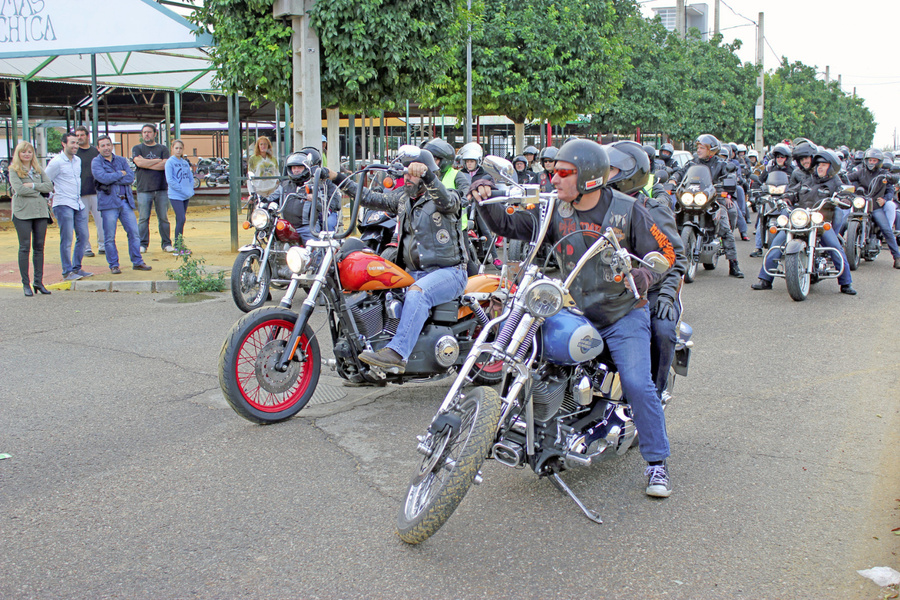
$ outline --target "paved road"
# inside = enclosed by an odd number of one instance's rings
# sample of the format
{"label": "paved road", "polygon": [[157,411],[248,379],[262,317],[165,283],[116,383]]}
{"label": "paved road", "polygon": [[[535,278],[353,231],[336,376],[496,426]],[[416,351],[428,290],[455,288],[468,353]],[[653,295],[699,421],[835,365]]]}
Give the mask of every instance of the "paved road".
{"label": "paved road", "polygon": [[[877,598],[878,587],[856,574],[856,569],[898,565],[900,512],[900,343],[896,340],[900,276],[884,256],[856,272],[857,297],[842,296],[834,282],[820,283],[805,303],[791,302],[781,282],[773,292],[754,292],[720,268],[686,287],[687,318],[697,331],[690,377],[679,381],[668,415],[675,494],[663,502],[644,497],[639,454],[567,474],[567,482],[604,517],[604,525],[591,525],[568,499],[529,472],[488,464],[483,485],[472,490],[451,520],[435,537],[418,547],[405,546],[394,534],[395,516],[415,463],[414,438],[427,424],[448,382],[373,390],[344,388],[332,378],[325,398],[286,423],[262,428],[242,420],[225,405],[217,384],[216,360],[227,330],[241,314],[224,294],[204,303],[175,304],[164,294],[56,292],[50,297],[22,298],[20,290],[0,289],[0,358],[5,396],[0,406],[0,451],[12,455],[0,465],[0,598],[791,598]],[[744,258],[747,276],[760,262]]]}

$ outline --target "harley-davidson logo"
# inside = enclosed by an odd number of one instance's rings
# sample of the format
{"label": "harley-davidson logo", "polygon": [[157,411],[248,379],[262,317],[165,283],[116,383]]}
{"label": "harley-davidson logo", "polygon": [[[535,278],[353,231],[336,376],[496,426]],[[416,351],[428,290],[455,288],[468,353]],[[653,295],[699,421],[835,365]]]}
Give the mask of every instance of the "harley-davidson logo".
{"label": "harley-davidson logo", "polygon": [[597,339],[590,335],[586,335],[585,337],[581,339],[578,343],[578,349],[584,354],[588,353],[595,348],[599,346],[602,342],[601,340]]}

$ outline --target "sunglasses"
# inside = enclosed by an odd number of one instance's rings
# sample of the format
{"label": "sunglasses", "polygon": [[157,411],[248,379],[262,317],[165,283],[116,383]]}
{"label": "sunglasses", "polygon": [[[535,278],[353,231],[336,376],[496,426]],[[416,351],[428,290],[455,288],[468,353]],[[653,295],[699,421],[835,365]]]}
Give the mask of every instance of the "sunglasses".
{"label": "sunglasses", "polygon": [[555,174],[562,178],[568,177],[577,173],[577,169],[564,169],[558,168],[555,170]]}

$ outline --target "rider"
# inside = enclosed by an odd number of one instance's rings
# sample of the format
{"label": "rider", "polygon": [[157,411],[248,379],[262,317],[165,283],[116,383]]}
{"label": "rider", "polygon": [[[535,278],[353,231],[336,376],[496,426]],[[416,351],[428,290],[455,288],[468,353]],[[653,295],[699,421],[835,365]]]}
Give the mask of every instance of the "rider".
{"label": "rider", "polygon": [[537,179],[536,175],[528,169],[528,161],[524,155],[518,155],[513,161],[513,165],[516,172],[517,180],[518,184],[531,184],[536,183]]}
{"label": "rider", "polygon": [[[779,143],[773,148],[771,152],[773,159],[766,167],[764,175],[761,179],[765,184],[769,174],[776,171],[784,172],[789,179],[794,170],[791,165],[791,150],[785,143]],[[755,238],[755,250],[749,255],[752,257],[761,257],[763,254],[763,235],[765,224],[764,218],[765,218],[764,212],[761,208],[757,215]]]}
{"label": "rider", "polygon": [[[813,166],[812,173],[796,197],[794,205],[800,208],[811,208],[817,205],[822,199],[830,197],[841,190],[842,185],[838,175],[840,168],[840,161],[834,153],[824,149],[818,151],[810,159]],[[838,237],[833,228],[823,228],[819,232],[822,247],[833,248],[832,254],[840,256],[843,268],[838,277],[841,294],[856,295],[856,291],[852,286],[849,264]],[[775,249],[768,253],[765,263],[759,274],[759,281],[750,287],[755,290],[771,290],[773,278],[766,271],[774,271],[782,254],[779,248],[785,243],[786,231],[780,231],[772,241],[771,247]],[[832,206],[826,203],[820,211],[827,222],[832,220]],[[833,261],[836,266],[838,262],[835,256]]]}
{"label": "rider", "polygon": [[539,153],[538,149],[533,144],[525,147],[523,153],[528,163],[527,170],[534,174],[536,178],[540,167],[538,162],[536,165],[536,159]]}
{"label": "rider", "polygon": [[681,313],[680,291],[687,264],[683,243],[678,231],[675,218],[662,185],[658,182],[653,186],[654,194],[648,197],[643,191],[651,178],[649,157],[636,142],[624,140],[613,143],[607,147],[611,165],[608,185],[634,198],[647,210],[659,229],[665,234],[673,248],[675,256],[675,264],[665,277],[651,286],[647,295],[650,310],[652,342],[651,349],[651,371],[661,399],[666,386],[669,372],[674,358],[677,335],[676,329]]}
{"label": "rider", "polygon": [[[469,142],[460,149],[459,156],[462,160],[463,167],[462,171],[468,178],[468,185],[464,188],[457,188],[464,199],[472,181],[490,178],[481,165],[484,153],[483,148],[476,142]],[[477,211],[472,211],[467,204],[464,208],[463,220],[469,222],[474,216],[474,221],[477,226],[477,235],[488,237],[489,230]],[[494,243],[487,243],[487,251],[495,267],[502,268],[502,262],[498,257]],[[469,258],[474,261],[479,260],[476,255]],[[473,228],[470,222],[466,228]]]}
{"label": "rider", "polygon": [[[644,474],[648,476],[647,495],[668,498],[672,490],[665,459],[670,455],[663,410],[651,372],[650,345],[650,313],[645,301],[636,299],[623,283],[616,283],[608,267],[596,258],[591,267],[584,269],[569,292],[603,337],[617,366],[623,389],[633,409],[635,423],[640,433],[640,452],[649,465]],[[598,143],[584,139],[576,139],[565,143],[555,156],[555,172],[552,182],[558,193],[558,203],[547,234],[549,243],[564,242],[563,254],[578,257],[586,251],[584,235],[567,235],[580,230],[592,231],[613,227],[623,248],[636,255],[643,256],[652,251],[660,251],[674,264],[674,251],[666,236],[655,224],[645,208],[633,199],[607,186],[610,167],[607,152]],[[477,206],[493,231],[517,239],[530,240],[536,224],[526,210],[509,215],[500,205]],[[644,267],[631,270],[639,295],[644,296],[650,287],[664,277]],[[489,196],[492,183],[475,181],[470,193],[476,201]]]}
{"label": "rider", "polygon": [[[304,244],[315,238],[310,229],[311,203],[308,196],[306,183],[310,178],[312,168],[321,166],[321,155],[315,148],[307,147],[289,155],[285,162],[285,172],[289,179],[285,181],[271,194],[265,199],[270,202],[280,202],[289,195],[295,195],[286,199],[282,212],[285,219],[295,226]],[[324,187],[325,197],[329,199],[328,229],[333,231],[336,226],[338,214],[341,208],[341,196],[334,185],[329,182]]]}
{"label": "rider", "polygon": [[451,189],[457,189],[463,197],[467,191],[470,180],[467,174],[454,168],[455,153],[452,146],[444,140],[439,138],[434,138],[422,144],[422,148],[429,151],[437,163],[439,168],[438,175],[446,188]]}
{"label": "rider", "polygon": [[665,170],[677,166],[673,161],[674,147],[671,143],[664,143],[660,148],[657,157],[663,163]]}
{"label": "rider", "polygon": [[[379,193],[363,188],[361,204],[397,215],[399,238],[397,264],[406,270],[416,281],[406,292],[397,332],[390,343],[377,351],[366,350],[358,356],[362,362],[401,374],[405,371],[405,366],[432,307],[461,297],[467,283],[466,262],[467,255],[459,222],[461,211],[461,201],[457,191],[447,189],[438,178],[438,167],[429,151],[409,147],[409,151],[402,148],[398,160],[407,166],[408,174],[402,187],[385,193]],[[345,175],[334,171],[326,171],[327,177],[339,185],[347,179]],[[352,196],[357,193],[357,183],[348,180],[345,191]]]}
{"label": "rider", "polygon": [[812,157],[819,149],[808,140],[803,139],[800,143],[796,144],[792,150],[792,154],[796,167],[792,173],[790,179],[788,191],[793,195],[797,194],[802,186],[807,183],[812,176]]}
{"label": "rider", "polygon": [[540,174],[539,179],[539,184],[541,187],[541,192],[553,192],[553,187],[552,180],[555,168],[555,158],[558,152],[557,148],[553,146],[547,146],[541,150],[538,159],[543,170]]}
{"label": "rider", "polygon": [[884,180],[884,184],[874,199],[875,205],[872,212],[872,217],[882,234],[894,259],[893,267],[900,270],[900,250],[896,239],[893,234],[892,224],[888,222],[888,217],[886,211],[886,203],[894,199],[895,191],[890,178],[890,174],[882,169],[883,153],[879,149],[872,147],[865,151],[864,158],[865,167],[859,167],[849,175],[850,182],[856,185],[858,190],[863,193],[867,193],[873,180],[880,178]]}
{"label": "rider", "polygon": [[[708,167],[710,171],[713,183],[717,183],[724,179],[729,173],[726,163],[718,157],[720,144],[717,138],[710,134],[701,134],[696,141],[697,157],[688,162],[682,168],[675,171],[672,175],[669,184],[677,185],[691,166],[700,165]],[[737,210],[732,199],[725,197],[724,203],[728,213],[728,224],[724,224],[720,229],[723,244],[729,264],[729,275],[739,278],[745,277],[739,267],[734,237],[730,224],[737,220]]]}

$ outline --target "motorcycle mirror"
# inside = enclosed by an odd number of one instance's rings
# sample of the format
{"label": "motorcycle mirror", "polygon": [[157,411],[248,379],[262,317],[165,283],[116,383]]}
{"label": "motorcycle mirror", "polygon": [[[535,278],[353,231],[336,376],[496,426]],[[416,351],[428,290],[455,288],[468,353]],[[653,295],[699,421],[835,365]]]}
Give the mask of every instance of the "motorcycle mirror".
{"label": "motorcycle mirror", "polygon": [[511,162],[503,158],[493,155],[489,155],[483,158],[482,166],[487,174],[491,176],[496,182],[501,183],[517,184],[514,167]]}
{"label": "motorcycle mirror", "polygon": [[669,270],[670,266],[669,261],[659,252],[654,251],[647,254],[643,260],[653,272],[661,274]]}
{"label": "motorcycle mirror", "polygon": [[654,174],[655,180],[658,182],[663,182],[667,181],[669,177],[669,172],[665,169],[659,169]]}
{"label": "motorcycle mirror", "polygon": [[736,171],[737,167],[734,163],[728,162],[725,164],[725,168],[726,172],[730,173]]}
{"label": "motorcycle mirror", "polygon": [[855,186],[851,185],[843,185],[841,186],[842,192],[846,193],[851,194],[855,192]]}

